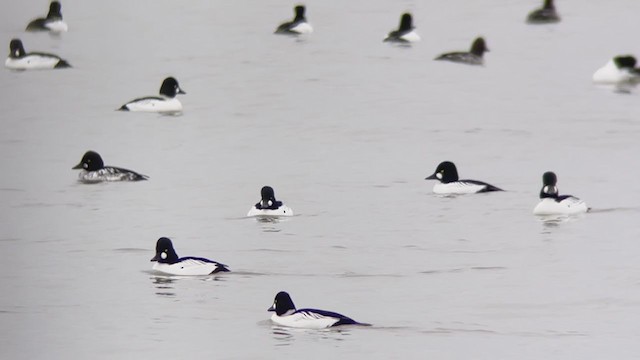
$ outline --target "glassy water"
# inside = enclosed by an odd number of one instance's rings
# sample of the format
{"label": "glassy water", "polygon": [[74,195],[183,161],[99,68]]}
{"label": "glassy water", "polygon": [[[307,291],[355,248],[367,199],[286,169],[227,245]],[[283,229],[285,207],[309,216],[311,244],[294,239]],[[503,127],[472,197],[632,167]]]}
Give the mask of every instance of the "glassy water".
{"label": "glassy water", "polygon": [[[5,43],[20,36],[28,51],[56,52],[75,67],[66,71],[0,72],[3,128],[0,137],[3,171],[0,181],[0,258],[4,269],[0,274],[0,357],[13,359],[218,357],[228,359],[300,358],[591,359],[637,357],[640,266],[637,260],[640,215],[638,89],[623,92],[591,84],[591,74],[615,54],[640,54],[630,34],[637,34],[640,2],[633,0],[603,2],[557,1],[562,23],[550,26],[525,26],[526,13],[541,4],[535,1],[329,1],[307,2],[307,15],[316,33],[301,39],[272,35],[276,25],[292,17],[292,2],[247,2],[116,1],[106,2],[64,1],[62,10],[70,30],[59,37],[21,32],[29,19],[46,13],[46,2],[5,3],[0,30]],[[289,329],[272,325],[266,310],[279,290],[288,290],[297,305],[337,311],[375,326],[320,331]],[[157,238],[171,237],[179,255],[204,256],[228,264],[233,272],[209,278],[160,277],[149,270]],[[550,169],[558,174],[560,192],[581,196],[594,212],[565,222],[543,222],[531,215],[541,184],[541,174]],[[424,180],[443,159],[456,162],[461,177],[484,180],[507,192],[443,198],[432,194],[433,183]],[[180,97],[185,109],[181,117],[113,111],[135,97],[156,94],[163,77],[174,75],[188,94]],[[89,148],[100,153],[107,164],[129,168],[150,176],[148,183],[79,184],[72,168]],[[267,183],[298,214],[292,218],[269,223],[243,218]],[[431,61],[442,52],[467,49],[477,35],[485,36],[490,50],[483,68]],[[380,42],[408,9],[423,41],[411,47],[390,46]]]}

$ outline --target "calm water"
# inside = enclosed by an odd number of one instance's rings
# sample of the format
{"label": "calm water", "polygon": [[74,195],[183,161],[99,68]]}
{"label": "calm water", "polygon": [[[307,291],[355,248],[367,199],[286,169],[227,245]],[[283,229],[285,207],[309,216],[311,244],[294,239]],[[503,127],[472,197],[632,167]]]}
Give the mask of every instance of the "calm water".
{"label": "calm water", "polygon": [[[47,1],[11,2],[4,7],[0,29],[2,43],[19,36],[28,50],[56,52],[75,66],[69,71],[0,72],[3,130],[0,134],[3,174],[0,180],[0,292],[0,359],[163,359],[198,356],[231,359],[301,358],[384,359],[637,359],[640,309],[639,220],[640,214],[638,89],[623,93],[591,84],[591,74],[614,54],[640,54],[637,44],[639,1],[557,1],[563,22],[555,26],[526,26],[523,18],[539,1],[308,1],[308,17],[317,32],[301,40],[271,34],[276,25],[293,15],[288,1],[179,2],[175,1],[74,1],[63,1],[63,13],[71,31],[59,37],[21,32],[30,18],[46,13]],[[321,331],[283,329],[271,325],[266,310],[279,290],[289,291],[297,305],[338,311],[375,327]],[[233,273],[206,279],[161,278],[149,271],[156,239],[171,236],[180,255],[204,256],[230,265]],[[581,196],[595,211],[565,223],[544,223],[532,216],[543,171],[557,171],[560,191]],[[175,75],[186,92],[182,117],[113,112],[132,97],[155,94],[164,76]],[[462,177],[484,180],[509,191],[503,193],[447,198],[431,194],[433,183],[423,180],[443,159],[455,161]],[[107,164],[130,168],[151,176],[150,182],[82,185],[71,168],[89,148],[101,153]],[[243,217],[266,183],[299,215],[284,221],[265,223]],[[440,52],[466,49],[477,35],[484,35],[491,50],[482,68],[431,61]],[[411,10],[423,41],[412,48],[388,46],[380,41],[406,10]]]}

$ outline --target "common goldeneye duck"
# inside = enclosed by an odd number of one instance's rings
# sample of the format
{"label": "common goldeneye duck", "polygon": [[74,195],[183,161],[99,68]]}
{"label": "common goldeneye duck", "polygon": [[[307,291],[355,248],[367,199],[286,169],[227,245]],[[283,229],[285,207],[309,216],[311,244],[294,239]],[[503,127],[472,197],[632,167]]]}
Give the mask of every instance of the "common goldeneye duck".
{"label": "common goldeneye duck", "polygon": [[570,215],[584,213],[589,210],[585,202],[571,195],[559,195],[557,185],[556,187],[557,179],[555,173],[549,171],[543,174],[543,185],[539,196],[541,200],[534,209],[533,212],[536,215]]}
{"label": "common goldeneye duck", "polygon": [[627,83],[634,84],[640,82],[640,68],[636,68],[636,58],[630,55],[620,55],[622,56],[617,56],[610,60],[593,74],[593,80],[595,83],[608,84],[618,84]]}
{"label": "common goldeneye duck", "polygon": [[420,37],[414,30],[411,13],[404,13],[401,17],[399,26],[397,30],[394,30],[388,33],[387,37],[382,41],[387,42],[410,43],[419,41]]}
{"label": "common goldeneye duck", "polygon": [[26,31],[49,31],[53,33],[57,33],[66,32],[68,28],[67,24],[63,20],[61,12],[61,5],[59,1],[54,1],[50,3],[49,11],[46,18],[38,18],[31,21],[26,27]]}
{"label": "common goldeneye duck", "polygon": [[439,56],[434,59],[437,60],[442,60],[473,65],[483,65],[484,62],[483,57],[484,52],[488,52],[489,50],[486,45],[485,40],[481,37],[477,37],[472,44],[469,52],[456,52],[446,53]]}
{"label": "common goldeneye duck", "polygon": [[532,24],[540,24],[555,23],[560,21],[560,17],[557,13],[554,5],[553,0],[545,0],[542,8],[533,11],[529,13],[527,19],[527,23]]}
{"label": "common goldeneye duck", "polygon": [[149,96],[135,99],[121,106],[118,110],[123,111],[152,112],[165,112],[169,113],[180,112],[182,109],[182,104],[175,96],[179,94],[187,94],[180,87],[176,79],[172,77],[165,78],[159,90],[160,96]]}
{"label": "common goldeneye duck", "polygon": [[272,306],[267,310],[275,312],[270,319],[276,324],[289,327],[313,329],[321,329],[343,325],[353,325],[370,326],[370,324],[360,323],[346,316],[333,312],[314,309],[302,309],[296,310],[295,306],[290,296],[287,292],[281,291],[276,295]]}
{"label": "common goldeneye duck", "polygon": [[440,163],[433,174],[426,178],[426,180],[430,180],[435,179],[440,181],[434,185],[433,192],[437,194],[464,194],[479,193],[503,190],[487,183],[475,180],[459,180],[458,176],[457,169],[454,163],[447,161],[445,161]]}
{"label": "common goldeneye duck", "polygon": [[313,32],[313,28],[307,21],[305,17],[305,6],[299,5],[294,7],[295,16],[293,20],[282,24],[278,26],[274,33],[277,34],[297,35],[304,34],[308,34]]}
{"label": "common goldeneye duck", "polygon": [[134,181],[147,180],[148,176],[139,174],[133,171],[117,167],[105,166],[101,157],[96,151],[87,151],[83,156],[80,163],[73,167],[72,169],[80,169],[82,170],[79,175],[79,181],[86,183],[94,183],[106,181]]}
{"label": "common goldeneye duck", "polygon": [[69,63],[56,55],[46,53],[36,52],[26,53],[21,40],[17,39],[12,39],[10,42],[10,53],[5,63],[5,67],[14,70],[57,69],[71,67]]}
{"label": "common goldeneye duck", "polygon": [[162,237],[158,239],[156,246],[156,255],[150,261],[154,262],[152,269],[169,275],[196,276],[203,276],[215,274],[219,272],[228,272],[230,271],[226,265],[205,258],[193,257],[187,257],[179,258],[173,247],[172,242],[169,238]]}
{"label": "common goldeneye duck", "polygon": [[250,217],[255,216],[293,216],[293,212],[292,209],[285,205],[280,201],[276,200],[274,191],[272,187],[268,186],[264,186],[261,190],[261,200],[252,207],[246,215]]}

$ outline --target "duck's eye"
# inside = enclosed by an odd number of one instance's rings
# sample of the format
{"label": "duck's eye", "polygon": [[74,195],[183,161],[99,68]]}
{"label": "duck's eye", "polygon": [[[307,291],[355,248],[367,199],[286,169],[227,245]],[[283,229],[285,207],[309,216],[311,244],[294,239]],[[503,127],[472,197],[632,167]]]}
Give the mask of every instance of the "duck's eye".
{"label": "duck's eye", "polygon": [[161,255],[161,257],[163,260],[167,258],[167,256],[166,252],[162,252]]}

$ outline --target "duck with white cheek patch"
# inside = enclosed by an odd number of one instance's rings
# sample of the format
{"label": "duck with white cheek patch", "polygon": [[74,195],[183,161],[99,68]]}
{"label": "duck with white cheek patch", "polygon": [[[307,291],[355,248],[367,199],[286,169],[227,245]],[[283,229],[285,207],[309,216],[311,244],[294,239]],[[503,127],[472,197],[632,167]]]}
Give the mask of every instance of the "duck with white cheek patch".
{"label": "duck with white cheek patch", "polygon": [[590,210],[585,202],[574,196],[570,195],[559,195],[557,185],[557,175],[553,172],[550,171],[543,174],[543,186],[540,192],[539,196],[541,200],[536,206],[533,211],[534,214],[543,216],[548,215],[572,215],[584,213]]}
{"label": "duck with white cheek patch", "polygon": [[270,217],[289,216],[293,216],[293,211],[281,201],[276,200],[273,188],[269,186],[264,186],[261,190],[261,200],[250,209],[247,215],[249,217]]}
{"label": "duck with white cheek patch", "polygon": [[275,312],[270,319],[276,324],[289,327],[313,329],[321,329],[345,325],[372,326],[369,324],[361,323],[354,320],[341,314],[329,311],[305,308],[297,310],[290,296],[287,292],[281,291],[276,295],[272,306],[267,310]]}
{"label": "duck with white cheek patch", "polygon": [[481,181],[473,180],[459,180],[457,169],[454,163],[449,161],[445,161],[440,163],[433,174],[424,179],[429,180],[438,180],[439,182],[434,185],[433,192],[437,194],[467,194],[500,191],[504,191],[503,190],[494,186]]}
{"label": "duck with white cheek patch", "polygon": [[105,166],[101,157],[96,151],[87,151],[83,156],[80,162],[71,169],[80,169],[81,171],[78,177],[79,181],[85,183],[113,182],[114,181],[140,181],[147,180],[148,176],[140,174],[131,170],[110,166]]}
{"label": "duck with white cheek patch", "polygon": [[227,265],[208,259],[199,257],[179,257],[173,247],[172,241],[168,238],[162,237],[157,241],[156,248],[156,255],[150,261],[154,262],[152,269],[159,272],[170,275],[187,276],[203,276],[216,274],[220,272],[229,272]]}
{"label": "duck with white cheek patch", "polygon": [[176,79],[172,77],[167,77],[162,83],[159,92],[159,96],[148,96],[135,99],[121,106],[118,110],[122,111],[141,112],[174,113],[178,113],[182,111],[183,107],[180,101],[175,97],[179,94],[187,94],[180,87]]}

